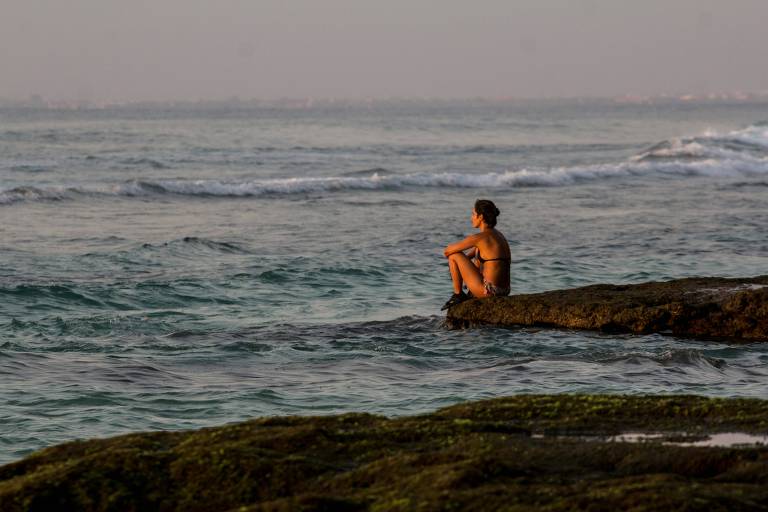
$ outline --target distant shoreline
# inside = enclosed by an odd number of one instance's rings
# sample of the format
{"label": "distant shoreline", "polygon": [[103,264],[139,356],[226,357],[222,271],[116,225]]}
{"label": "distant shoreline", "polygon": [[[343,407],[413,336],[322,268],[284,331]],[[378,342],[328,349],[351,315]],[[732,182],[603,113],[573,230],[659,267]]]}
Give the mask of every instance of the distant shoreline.
{"label": "distant shoreline", "polygon": [[640,106],[689,105],[735,105],[764,104],[768,102],[768,92],[740,93],[682,94],[651,96],[632,95],[583,97],[548,97],[540,98],[508,97],[459,97],[455,98],[429,97],[412,97],[326,98],[303,97],[267,99],[234,97],[222,99],[139,100],[119,99],[62,99],[34,96],[24,99],[0,98],[0,110],[24,109],[29,110],[73,111],[138,109],[197,109],[204,110],[228,108],[249,109],[272,109],[303,110],[392,108],[414,106],[426,107],[455,106],[469,107],[474,106],[553,106],[573,104],[594,105],[636,105]]}

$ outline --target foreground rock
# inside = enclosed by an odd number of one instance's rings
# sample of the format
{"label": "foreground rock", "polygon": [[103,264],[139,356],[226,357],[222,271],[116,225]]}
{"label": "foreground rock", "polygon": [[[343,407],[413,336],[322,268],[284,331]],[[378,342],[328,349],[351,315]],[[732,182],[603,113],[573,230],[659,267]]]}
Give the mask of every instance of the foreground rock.
{"label": "foreground rock", "polygon": [[738,279],[714,278],[693,278],[633,285],[596,285],[567,290],[559,290],[542,293],[470,300],[451,308],[448,313],[449,322],[458,326],[489,324],[501,326],[540,326],[595,330],[610,332],[652,333],[657,332],[684,336],[752,341],[768,341],[768,276]]}
{"label": "foreground rock", "polygon": [[759,446],[736,448],[695,447],[652,443],[606,442],[583,434],[614,434],[627,431],[661,431],[699,435],[721,431],[768,432],[768,401],[689,397],[557,396],[520,396],[454,406],[429,415],[392,419],[364,414],[309,418],[291,417],[260,419],[234,425],[189,432],[154,432],[59,445],[0,468],[0,511],[197,511],[220,510],[276,511],[317,510],[576,510],[765,510],[768,499],[768,448]]}

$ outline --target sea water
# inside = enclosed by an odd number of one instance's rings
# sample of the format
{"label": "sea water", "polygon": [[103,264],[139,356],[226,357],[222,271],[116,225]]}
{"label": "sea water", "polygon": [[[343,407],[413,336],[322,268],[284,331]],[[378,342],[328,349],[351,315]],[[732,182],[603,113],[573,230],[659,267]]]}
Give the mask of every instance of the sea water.
{"label": "sea water", "polygon": [[8,462],[53,443],[136,431],[197,428],[268,415],[311,415],[361,411],[394,416],[420,413],[464,401],[523,393],[681,393],[768,398],[768,345],[719,343],[653,335],[618,335],[555,329],[447,328],[440,308],[452,292],[442,247],[471,233],[470,214],[476,198],[493,199],[501,211],[498,227],[512,244],[512,293],[527,293],[599,283],[632,283],[695,276],[752,276],[768,272],[768,103],[668,103],[648,106],[576,100],[553,102],[420,102],[290,108],[127,107],[76,111],[0,109],[0,462]]}

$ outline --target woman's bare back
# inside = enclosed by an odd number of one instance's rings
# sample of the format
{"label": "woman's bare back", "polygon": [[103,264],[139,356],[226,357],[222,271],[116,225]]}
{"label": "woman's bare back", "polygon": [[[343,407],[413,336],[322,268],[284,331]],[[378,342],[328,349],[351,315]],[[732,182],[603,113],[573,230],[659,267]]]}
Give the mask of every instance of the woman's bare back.
{"label": "woman's bare back", "polygon": [[502,233],[493,228],[482,233],[477,240],[475,256],[480,266],[484,281],[502,288],[508,288],[510,283],[510,270],[511,256],[508,242]]}

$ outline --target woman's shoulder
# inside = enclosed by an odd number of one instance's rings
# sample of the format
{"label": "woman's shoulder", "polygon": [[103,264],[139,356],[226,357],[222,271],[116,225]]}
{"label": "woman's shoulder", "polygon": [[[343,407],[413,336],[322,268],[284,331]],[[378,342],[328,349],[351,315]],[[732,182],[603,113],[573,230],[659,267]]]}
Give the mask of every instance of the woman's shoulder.
{"label": "woman's shoulder", "polygon": [[501,246],[508,245],[506,240],[502,234],[494,230],[489,230],[478,234],[479,236],[476,240],[476,246],[484,248],[487,250],[494,250],[494,248]]}
{"label": "woman's shoulder", "polygon": [[492,237],[493,241],[493,243],[499,246],[505,247],[509,248],[509,244],[505,236],[500,231],[494,230]]}
{"label": "woman's shoulder", "polygon": [[486,240],[502,241],[506,242],[506,239],[503,233],[494,228],[494,229],[483,232]]}

